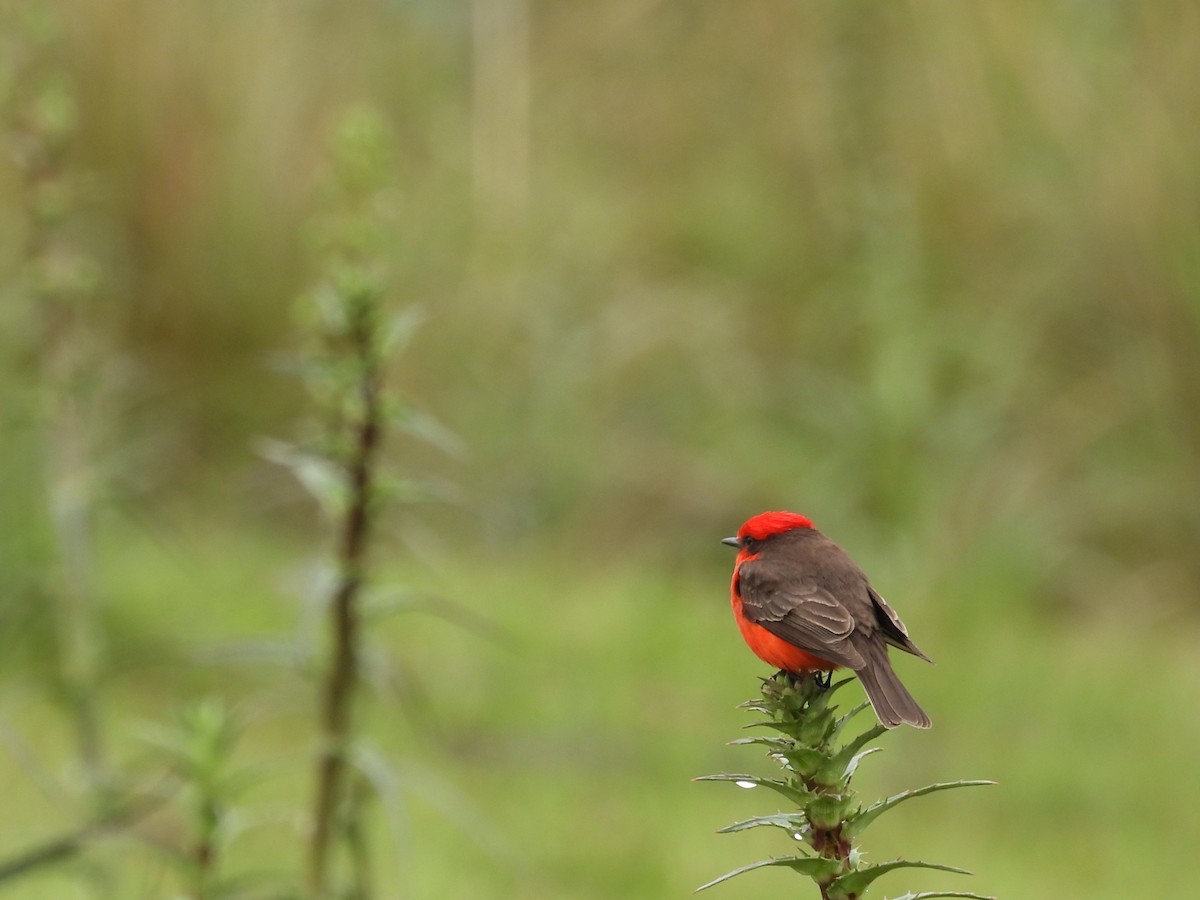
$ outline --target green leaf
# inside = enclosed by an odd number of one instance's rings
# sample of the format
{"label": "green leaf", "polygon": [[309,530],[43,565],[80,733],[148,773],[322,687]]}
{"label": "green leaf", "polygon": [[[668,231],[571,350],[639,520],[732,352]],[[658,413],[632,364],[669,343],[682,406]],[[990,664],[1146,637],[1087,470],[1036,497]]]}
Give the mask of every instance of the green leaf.
{"label": "green leaf", "polygon": [[774,715],[776,710],[774,706],[762,700],[753,699],[737,705],[737,709],[760,712],[769,715]]}
{"label": "green leaf", "polygon": [[769,747],[782,751],[780,752],[794,750],[794,742],[788,738],[784,738],[771,736],[756,736],[736,739],[727,742],[728,746],[747,745],[760,745]]}
{"label": "green leaf", "polygon": [[896,860],[862,868],[845,874],[837,878],[829,885],[828,894],[833,900],[861,894],[879,877],[890,871],[901,868],[919,868],[953,872],[959,874],[972,874],[967,870],[955,867],[918,861]]}
{"label": "green leaf", "polygon": [[262,457],[287,469],[308,492],[317,500],[323,511],[331,515],[342,509],[346,501],[347,491],[344,472],[338,464],[326,457],[309,452],[286,442],[269,439],[263,439],[258,442],[258,451]]}
{"label": "green leaf", "polygon": [[760,721],[747,724],[743,726],[744,729],[761,728],[766,728],[780,732],[794,738],[793,733],[796,727],[794,723],[790,723],[771,721]]}
{"label": "green leaf", "polygon": [[842,776],[848,781],[853,775],[862,759],[871,754],[882,751],[885,748],[879,747],[867,748],[854,755],[847,764]]}
{"label": "green leaf", "polygon": [[783,754],[788,761],[792,769],[806,778],[813,777],[815,773],[827,764],[828,760],[826,756],[818,751],[802,747],[798,747]]}
{"label": "green leaf", "polygon": [[343,112],[328,147],[339,188],[352,197],[368,195],[384,186],[394,168],[394,140],[386,120],[378,110],[368,104],[361,104]]}
{"label": "green leaf", "polygon": [[401,432],[424,442],[452,458],[461,459],[466,456],[466,446],[461,438],[431,415],[421,410],[407,406],[400,406],[391,411],[391,420]]}
{"label": "green leaf", "polygon": [[989,780],[963,780],[949,783],[937,783],[920,788],[902,792],[882,800],[863,810],[848,821],[846,827],[848,836],[853,837],[861,834],[869,824],[881,815],[905,800],[939,791],[962,787],[990,785],[997,783]]}
{"label": "green leaf", "polygon": [[818,751],[802,747],[797,747],[794,740],[775,736],[758,736],[738,739],[727,742],[730,746],[739,745],[758,745],[766,747],[773,751],[771,755],[776,758],[782,757],[793,771],[804,776],[809,777],[827,763],[827,757]]}
{"label": "green leaf", "polygon": [[750,699],[737,704],[733,709],[751,709],[759,713],[768,713],[773,712],[774,706],[765,700],[760,700],[756,697],[751,697]]}
{"label": "green leaf", "polygon": [[858,753],[866,744],[885,733],[887,729],[881,724],[876,724],[849,742],[835,754],[816,776],[820,783],[833,786],[848,781],[858,763],[865,754],[873,751],[869,750],[864,753]]}
{"label": "green leaf", "polygon": [[731,871],[697,888],[694,892],[699,892],[743,873],[766,867],[786,867],[815,879],[827,878],[837,872],[839,865],[836,861],[818,857],[790,857],[786,858],[774,858],[753,863]]}
{"label": "green leaf", "polygon": [[379,348],[381,355],[390,357],[403,351],[409,344],[425,318],[423,311],[415,306],[407,306],[398,313],[388,316],[382,323],[379,339]]}
{"label": "green leaf", "polygon": [[699,776],[692,781],[726,781],[750,784],[767,788],[779,794],[799,806],[803,806],[811,800],[813,795],[803,788],[791,785],[783,781],[750,775],[723,774],[706,776]]}
{"label": "green leaf", "polygon": [[884,725],[877,723],[845,745],[838,755],[842,758],[842,765],[863,747],[870,742],[887,733],[888,729]]}
{"label": "green leaf", "polygon": [[844,728],[857,714],[870,707],[870,701],[864,700],[838,719],[831,732],[830,737],[830,741],[836,741],[841,732]]}
{"label": "green leaf", "polygon": [[813,711],[799,723],[797,736],[799,741],[808,746],[816,746],[821,745],[828,741],[835,724],[835,720],[832,710],[823,708],[818,711]]}
{"label": "green leaf", "polygon": [[757,827],[777,827],[786,831],[791,835],[804,832],[809,828],[807,817],[802,813],[779,813],[774,815],[756,816],[719,829],[717,833],[731,833],[748,830]]}

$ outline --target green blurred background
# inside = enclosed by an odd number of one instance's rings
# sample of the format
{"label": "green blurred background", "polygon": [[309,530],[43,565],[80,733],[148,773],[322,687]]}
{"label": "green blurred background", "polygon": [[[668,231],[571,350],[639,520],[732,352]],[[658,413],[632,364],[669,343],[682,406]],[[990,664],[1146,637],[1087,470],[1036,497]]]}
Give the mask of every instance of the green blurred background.
{"label": "green blurred background", "polygon": [[[530,0],[198,3],[76,0],[48,5],[63,27],[28,26],[28,4],[6,4],[2,94],[8,152],[0,162],[0,797],[0,858],[73,827],[86,803],[69,689],[71,659],[93,676],[98,752],[111,768],[138,771],[143,725],[204,694],[225,698],[245,723],[234,763],[257,771],[223,866],[230,875],[298,869],[312,749],[315,564],[328,544],[310,501],[257,451],[263,439],[294,436],[305,396],[278,360],[297,346],[296,298],[315,277],[304,237],[330,126],[348,106],[372,103],[395,136],[395,225],[388,242],[396,307],[418,306],[425,324],[392,371],[398,392],[459,436],[462,454],[396,439],[389,464],[437,483],[445,502],[405,508],[378,547],[376,584],[436,595],[434,612],[392,616],[373,627],[373,663],[383,675],[362,714],[392,791],[373,813],[379,897],[677,897],[729,868],[789,849],[781,833],[714,836],[715,827],[776,808],[774,799],[689,778],[768,766],[751,749],[729,747],[764,668],[740,643],[726,607],[730,554],[716,542],[762,508],[803,510],[862,563],[937,666],[901,659],[897,669],[936,721],[932,732],[896,731],[858,778],[868,797],[936,780],[987,776],[1000,786],[918,800],[866,837],[872,859],[904,856],[971,867],[978,877],[888,875],[871,895],[942,886],[1018,898],[1161,896],[1194,883],[1180,869],[1197,843],[1200,537],[1200,14],[1193,2],[767,2]],[[58,168],[76,175],[54,237],[86,260],[86,291],[48,312],[27,275],[40,241],[20,149],[30,130],[29,101],[49,79],[75,100],[76,122]],[[166,857],[183,827],[167,814],[7,890],[19,897],[159,897],[179,890]],[[771,870],[714,888],[713,897],[809,896],[808,884]],[[76,634],[54,616],[66,597],[90,596],[96,620]]]}

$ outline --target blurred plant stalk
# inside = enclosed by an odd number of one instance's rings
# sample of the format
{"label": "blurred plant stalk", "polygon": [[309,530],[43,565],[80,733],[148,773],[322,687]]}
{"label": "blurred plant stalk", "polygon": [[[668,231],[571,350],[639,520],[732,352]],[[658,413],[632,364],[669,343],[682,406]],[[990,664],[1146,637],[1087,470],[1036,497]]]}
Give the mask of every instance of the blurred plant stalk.
{"label": "blurred plant stalk", "polygon": [[9,35],[9,95],[4,97],[10,144],[23,181],[26,244],[21,286],[39,326],[38,356],[46,453],[44,459],[46,498],[57,565],[52,586],[59,680],[74,724],[78,760],[88,789],[99,790],[105,782],[104,754],[97,697],[103,644],[95,588],[92,516],[96,491],[96,459],[103,380],[102,334],[95,317],[96,265],[86,250],[78,228],[88,184],[74,158],[78,119],[75,92],[58,59],[59,24],[46,6],[35,3],[19,11],[7,6],[0,12]]}
{"label": "blurred plant stalk", "polygon": [[[385,312],[384,247],[393,151],[383,121],[373,110],[363,107],[344,114],[333,136],[326,212],[315,220],[316,251],[322,262],[322,277],[304,309],[313,346],[302,370],[319,422],[313,447],[301,451],[291,448],[282,455],[300,480],[314,493],[335,532],[334,577],[327,613],[328,652],[319,687],[319,742],[308,861],[308,889],[313,897],[333,896],[332,860],[339,841],[356,861],[363,828],[362,803],[354,800],[355,774],[351,762],[356,741],[354,707],[360,683],[363,642],[361,601],[368,574],[368,552],[382,495],[378,466],[385,425],[383,364],[395,333]],[[355,896],[365,896],[367,876],[364,866],[352,865]]]}
{"label": "blurred plant stalk", "polygon": [[365,576],[366,556],[375,503],[374,470],[381,438],[380,381],[377,316],[378,293],[367,288],[347,295],[347,351],[357,364],[355,415],[344,424],[350,435],[349,455],[343,462],[348,498],[340,526],[336,584],[329,612],[330,653],[320,714],[322,731],[311,852],[311,884],[316,897],[326,894],[328,859],[336,819],[347,794],[348,758],[352,736],[354,695],[360,668],[361,623],[359,604]]}

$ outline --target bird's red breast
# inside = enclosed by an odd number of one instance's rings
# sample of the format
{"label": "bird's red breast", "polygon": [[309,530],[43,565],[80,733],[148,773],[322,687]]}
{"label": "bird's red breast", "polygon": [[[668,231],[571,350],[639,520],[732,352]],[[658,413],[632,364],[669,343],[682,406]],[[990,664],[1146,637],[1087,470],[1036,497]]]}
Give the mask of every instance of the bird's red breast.
{"label": "bird's red breast", "polygon": [[[837,668],[837,664],[822,659],[792,644],[745,617],[738,588],[738,571],[742,563],[758,558],[756,554],[742,546],[738,553],[731,589],[731,603],[737,624],[745,642],[760,659],[774,667],[796,673],[815,670],[828,671]],[[746,521],[738,531],[738,539],[749,538],[760,541],[774,535],[798,528],[813,528],[813,523],[805,516],[787,511],[769,511],[757,515]]]}
{"label": "bird's red breast", "polygon": [[[743,612],[741,598],[738,591],[738,573],[735,567],[731,588],[731,604],[736,622],[745,642],[756,655],[770,666],[797,674],[813,670],[829,671],[838,668],[837,664],[821,659],[775,635],[765,628],[747,619]],[[739,558],[739,566],[743,559]],[[747,556],[749,560],[755,557]]]}

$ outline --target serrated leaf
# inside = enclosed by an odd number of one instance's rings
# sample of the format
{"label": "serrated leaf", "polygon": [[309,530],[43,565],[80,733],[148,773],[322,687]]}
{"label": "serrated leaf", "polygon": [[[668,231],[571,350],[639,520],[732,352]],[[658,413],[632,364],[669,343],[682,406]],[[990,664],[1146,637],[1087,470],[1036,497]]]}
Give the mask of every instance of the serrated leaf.
{"label": "serrated leaf", "polygon": [[842,776],[847,780],[852,777],[862,759],[876,752],[880,752],[885,748],[879,747],[867,748],[854,755],[847,764]]}
{"label": "serrated leaf", "polygon": [[770,721],[759,721],[745,724],[742,729],[765,728],[770,729],[791,736],[794,728],[792,724]]}
{"label": "serrated leaf", "polygon": [[786,831],[791,835],[808,830],[809,825],[806,816],[801,813],[779,813],[773,815],[757,816],[734,823],[718,830],[717,833],[731,833],[748,830],[757,827],[777,827]]}
{"label": "serrated leaf", "polygon": [[951,866],[927,863],[919,861],[896,860],[862,868],[842,875],[829,884],[828,894],[833,900],[861,894],[878,878],[890,871],[902,868],[918,868],[945,871],[961,874],[973,874],[967,870]]}
{"label": "serrated leaf", "polygon": [[817,776],[822,784],[833,785],[845,781],[853,771],[852,766],[857,766],[857,761],[867,754],[858,753],[867,743],[886,733],[887,729],[881,724],[876,724],[849,742],[835,754]]}
{"label": "serrated leaf", "polygon": [[939,791],[962,787],[990,785],[997,783],[989,780],[963,780],[958,782],[938,783],[900,793],[884,799],[861,811],[847,822],[846,829],[850,837],[860,835],[865,828],[878,817],[906,800]]}
{"label": "serrated leaf", "polygon": [[751,784],[757,787],[767,788],[779,794],[799,806],[803,806],[812,799],[812,795],[802,788],[795,787],[785,782],[751,775],[717,774],[718,775],[701,776],[693,779],[693,781],[718,781],[741,782]]}
{"label": "serrated leaf", "polygon": [[729,741],[727,745],[760,745],[774,751],[771,755],[777,759],[782,758],[789,768],[808,777],[827,762],[826,757],[817,751],[801,747],[797,747],[792,739],[772,736],[757,736]]}
{"label": "serrated leaf", "polygon": [[747,745],[759,745],[771,747],[783,751],[794,749],[794,742],[790,739],[771,736],[756,736],[736,739],[727,742],[728,746]]}
{"label": "serrated leaf", "polygon": [[774,712],[773,706],[761,700],[749,700],[736,705],[736,709],[760,712],[771,716]]}
{"label": "serrated leaf", "polygon": [[838,719],[834,725],[830,737],[830,741],[836,741],[841,732],[848,723],[857,715],[871,706],[869,700],[864,700]]}
{"label": "serrated leaf", "polygon": [[819,857],[789,857],[787,858],[774,858],[753,863],[731,871],[695,889],[695,892],[699,892],[744,873],[766,867],[786,867],[816,879],[827,878],[838,870],[839,862]]}
{"label": "serrated leaf", "polygon": [[841,757],[843,764],[869,742],[887,733],[888,729],[884,725],[877,723],[849,742],[840,750],[837,758]]}

